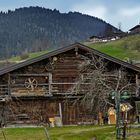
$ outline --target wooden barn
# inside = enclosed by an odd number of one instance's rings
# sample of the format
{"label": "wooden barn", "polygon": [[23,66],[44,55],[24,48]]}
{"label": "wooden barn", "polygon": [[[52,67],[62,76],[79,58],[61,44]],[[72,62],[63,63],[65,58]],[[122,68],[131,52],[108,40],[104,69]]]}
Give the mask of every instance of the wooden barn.
{"label": "wooden barn", "polygon": [[[79,43],[76,43],[69,46],[50,52],[46,54],[8,67],[0,70],[0,115],[1,123],[8,124],[22,123],[31,124],[35,124],[48,123],[50,120],[53,121],[53,119],[57,120],[56,123],[61,123],[61,119],[63,124],[76,124],[94,122],[93,112],[88,111],[83,105],[78,102],[74,103],[74,105],[72,101],[78,98],[82,98],[82,96],[86,94],[88,89],[84,90],[80,93],[76,93],[72,92],[73,87],[77,84],[77,80],[79,76],[79,72],[81,65],[85,63],[86,58],[90,59],[89,54],[90,53],[102,59],[108,63],[107,69],[110,74],[114,69],[118,69],[123,66],[126,70],[133,84],[133,90],[131,94],[134,98],[138,99],[139,89],[140,68],[112,57]],[[86,74],[84,73],[81,75],[86,78]],[[82,84],[87,84],[86,82]]]}
{"label": "wooden barn", "polygon": [[140,32],[140,24],[139,24],[135,26],[129,30],[130,32],[130,34],[139,34]]}

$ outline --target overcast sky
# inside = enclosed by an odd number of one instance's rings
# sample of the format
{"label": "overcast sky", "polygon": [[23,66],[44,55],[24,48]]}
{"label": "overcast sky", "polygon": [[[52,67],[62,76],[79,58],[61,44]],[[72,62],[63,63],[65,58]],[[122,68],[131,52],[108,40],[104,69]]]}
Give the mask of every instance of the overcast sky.
{"label": "overcast sky", "polygon": [[118,24],[121,23],[122,30],[125,31],[129,30],[129,29],[138,24],[139,24],[140,20],[140,0],[0,0],[0,10],[5,11],[6,11],[9,9],[14,10],[15,8],[33,6],[39,6],[48,8],[52,9],[56,8],[57,9],[61,12],[77,11],[82,13],[87,14],[98,17],[115,26],[118,27]]}

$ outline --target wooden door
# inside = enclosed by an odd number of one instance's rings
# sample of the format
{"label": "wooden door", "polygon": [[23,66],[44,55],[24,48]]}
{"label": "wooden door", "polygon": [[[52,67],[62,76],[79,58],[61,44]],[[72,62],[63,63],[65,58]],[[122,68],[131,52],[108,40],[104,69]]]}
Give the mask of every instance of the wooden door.
{"label": "wooden door", "polygon": [[62,112],[63,116],[63,123],[66,124],[76,124],[77,122],[76,117],[77,119],[76,115],[77,111],[76,113],[76,106],[72,105],[69,103],[64,103],[63,106],[63,114]]}

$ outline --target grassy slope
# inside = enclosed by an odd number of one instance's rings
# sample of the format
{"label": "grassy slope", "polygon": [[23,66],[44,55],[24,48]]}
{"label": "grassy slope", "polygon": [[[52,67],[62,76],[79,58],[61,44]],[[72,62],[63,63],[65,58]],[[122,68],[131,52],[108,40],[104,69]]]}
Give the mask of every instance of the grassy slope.
{"label": "grassy slope", "polygon": [[125,37],[124,38],[114,41],[106,42],[108,43],[99,43],[89,44],[87,45],[98,50],[109,55],[113,56],[122,60],[125,60],[129,58],[129,59],[134,60],[140,60],[140,35],[135,35],[131,36]]}
{"label": "grassy slope", "polygon": [[[31,53],[29,53],[29,58],[28,59],[34,58],[44,54],[48,53],[47,49],[46,51],[37,52]],[[13,62],[17,61],[21,61],[21,60],[20,56],[15,56],[17,57],[12,57],[12,58],[8,60],[10,61],[15,61]]]}
{"label": "grassy slope", "polygon": [[[51,139],[52,140],[92,140],[95,136],[97,139],[98,140],[115,140],[115,127],[113,126],[95,126],[91,125],[93,126],[68,126],[62,127],[48,128],[48,132]],[[7,128],[3,130],[6,135],[7,140],[46,140],[45,135],[44,129],[42,128]],[[127,139],[128,140],[139,140],[140,138],[140,136],[132,136]],[[3,140],[2,134],[0,131],[0,140]]]}
{"label": "grassy slope", "polygon": [[20,56],[12,57],[9,59],[4,60],[0,60],[0,68],[6,67],[6,66],[17,63],[30,59],[37,57],[44,54],[48,53],[47,49],[46,51],[37,52],[31,53],[29,53],[29,57],[26,59],[22,60]]}
{"label": "grassy slope", "polygon": [[[106,43],[101,42],[103,43],[96,43],[90,44],[92,43],[86,43],[87,46],[91,47],[100,51],[107,54],[122,60],[129,60],[127,59],[136,60],[140,60],[140,35],[135,35],[126,37],[123,38],[115,41],[111,41]],[[29,57],[28,59],[34,58],[38,56],[42,55],[46,53],[48,53],[47,49],[46,51],[37,52],[33,53],[29,53]],[[13,57],[7,61],[11,62],[14,62],[21,61],[21,60],[20,56],[16,56],[18,57]],[[4,61],[0,61],[0,63],[6,62]]]}

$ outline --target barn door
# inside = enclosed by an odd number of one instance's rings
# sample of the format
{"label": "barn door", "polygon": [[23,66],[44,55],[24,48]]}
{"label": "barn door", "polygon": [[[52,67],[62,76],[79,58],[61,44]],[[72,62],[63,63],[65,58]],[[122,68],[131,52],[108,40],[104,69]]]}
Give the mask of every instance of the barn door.
{"label": "barn door", "polygon": [[76,117],[77,119],[76,115],[77,113],[76,109],[77,111],[76,107],[77,106],[75,106],[70,103],[64,103],[63,106],[63,123],[66,124],[76,124],[77,122]]}

